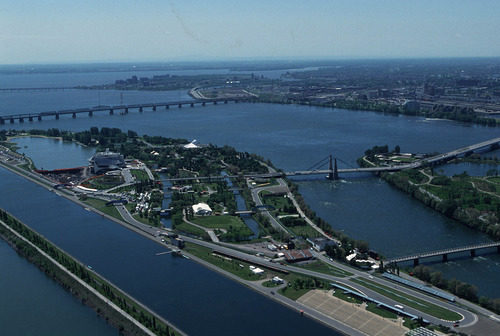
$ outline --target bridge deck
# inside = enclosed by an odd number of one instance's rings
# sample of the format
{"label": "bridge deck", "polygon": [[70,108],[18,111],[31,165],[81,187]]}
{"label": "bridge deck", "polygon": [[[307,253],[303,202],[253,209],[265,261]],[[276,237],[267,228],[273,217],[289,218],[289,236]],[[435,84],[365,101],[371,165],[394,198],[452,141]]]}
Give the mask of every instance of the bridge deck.
{"label": "bridge deck", "polygon": [[95,112],[115,110],[137,109],[144,108],[151,108],[171,106],[193,105],[198,104],[229,102],[247,101],[249,98],[228,98],[226,99],[198,99],[151,103],[131,104],[123,105],[100,106],[85,108],[68,109],[55,111],[49,111],[32,113],[14,114],[0,116],[0,120],[24,119],[42,117],[47,116],[51,116]]}
{"label": "bridge deck", "polygon": [[385,261],[388,263],[393,263],[409,261],[417,259],[444,255],[447,254],[457,253],[487,248],[500,247],[500,242],[491,242],[493,243],[488,243],[459,247],[434,251],[418,254],[395,258]]}

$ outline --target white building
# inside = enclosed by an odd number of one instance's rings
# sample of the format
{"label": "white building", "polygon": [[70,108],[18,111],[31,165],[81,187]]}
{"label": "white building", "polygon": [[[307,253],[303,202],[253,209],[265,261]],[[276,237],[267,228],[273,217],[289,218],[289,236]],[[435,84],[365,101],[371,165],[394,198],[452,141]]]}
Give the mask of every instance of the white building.
{"label": "white building", "polygon": [[192,208],[194,215],[203,216],[208,216],[212,214],[212,210],[207,203],[199,203],[194,205],[193,204]]}

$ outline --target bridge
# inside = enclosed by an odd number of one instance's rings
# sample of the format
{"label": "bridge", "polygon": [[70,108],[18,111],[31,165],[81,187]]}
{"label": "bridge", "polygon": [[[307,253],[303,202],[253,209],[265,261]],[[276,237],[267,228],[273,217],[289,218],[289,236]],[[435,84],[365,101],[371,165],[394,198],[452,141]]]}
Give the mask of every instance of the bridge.
{"label": "bridge", "polygon": [[411,255],[390,259],[385,262],[388,264],[394,264],[402,262],[413,261],[414,266],[418,265],[421,259],[439,256],[442,256],[442,261],[444,262],[448,261],[448,255],[451,254],[463,252],[470,252],[471,257],[475,257],[477,250],[489,248],[497,248],[497,252],[500,253],[500,242],[495,242],[491,243],[486,243],[453,248],[440,250]]}
{"label": "bridge", "polygon": [[500,147],[500,137],[491,139],[465,147],[455,149],[446,153],[426,158],[407,164],[388,166],[380,166],[357,168],[349,168],[339,169],[337,166],[337,159],[333,159],[331,155],[318,163],[322,164],[328,160],[329,164],[328,169],[310,169],[298,171],[261,173],[219,176],[200,176],[172,178],[164,179],[164,181],[194,181],[198,180],[213,181],[217,181],[226,178],[278,178],[296,176],[322,175],[331,180],[337,180],[340,173],[368,173],[391,172],[422,167],[428,165],[438,165],[460,156],[466,156],[480,149],[486,148],[490,151]]}
{"label": "bridge", "polygon": [[58,119],[63,115],[70,115],[74,118],[76,118],[78,114],[87,114],[90,116],[97,112],[107,112],[112,116],[116,111],[120,111],[120,114],[128,114],[129,110],[137,110],[142,113],[144,109],[149,108],[155,111],[159,108],[169,109],[171,107],[176,107],[181,108],[184,106],[194,107],[196,105],[204,106],[208,104],[216,105],[220,103],[226,104],[230,102],[237,103],[241,101],[248,101],[248,98],[227,98],[225,99],[203,99],[187,100],[152,103],[131,104],[123,105],[117,105],[109,106],[107,105],[91,107],[42,112],[6,115],[0,116],[0,124],[5,124],[7,121],[13,124],[16,120],[22,123],[26,120],[31,122],[35,120],[41,121],[44,118],[52,117]]}

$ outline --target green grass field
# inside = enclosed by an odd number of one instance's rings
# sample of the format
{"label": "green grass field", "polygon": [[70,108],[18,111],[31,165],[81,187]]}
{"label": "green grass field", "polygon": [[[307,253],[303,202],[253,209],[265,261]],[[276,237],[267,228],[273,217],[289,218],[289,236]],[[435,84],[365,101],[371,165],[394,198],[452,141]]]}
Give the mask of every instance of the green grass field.
{"label": "green grass field", "polygon": [[199,228],[184,222],[175,225],[175,229],[183,232],[195,235],[201,237],[208,237],[208,236],[205,231]]}
{"label": "green grass field", "polygon": [[106,206],[107,202],[99,199],[93,198],[88,198],[85,200],[83,200],[84,203],[100,211],[104,212],[104,213],[120,220],[124,220],[123,219],[119,213],[115,206]]}
{"label": "green grass field", "polygon": [[463,317],[459,314],[442,307],[433,304],[391,288],[374,282],[369,280],[356,278],[351,280],[377,292],[391,299],[396,300],[402,304],[416,309],[441,319],[451,321],[459,320]]}
{"label": "green grass field", "polygon": [[220,229],[224,229],[229,231],[232,227],[233,230],[241,230],[243,234],[248,236],[252,235],[252,232],[244,223],[239,217],[226,215],[227,216],[216,216],[196,217],[190,220],[194,223],[202,226],[208,228]]}
{"label": "green grass field", "polygon": [[339,277],[344,277],[353,275],[353,274],[336,267],[328,264],[321,261],[317,261],[310,263],[296,266],[309,270]]}
{"label": "green grass field", "polygon": [[131,174],[135,177],[138,182],[140,181],[144,181],[145,182],[149,181],[149,177],[145,171],[140,169],[130,169]]}
{"label": "green grass field", "polygon": [[[211,249],[198,245],[190,243],[186,243],[184,250],[214,265],[239,277],[245,280],[258,280],[263,279],[266,275],[257,275],[252,272],[249,268],[251,264],[238,260],[224,257],[213,254]],[[267,274],[268,270],[264,273]]]}

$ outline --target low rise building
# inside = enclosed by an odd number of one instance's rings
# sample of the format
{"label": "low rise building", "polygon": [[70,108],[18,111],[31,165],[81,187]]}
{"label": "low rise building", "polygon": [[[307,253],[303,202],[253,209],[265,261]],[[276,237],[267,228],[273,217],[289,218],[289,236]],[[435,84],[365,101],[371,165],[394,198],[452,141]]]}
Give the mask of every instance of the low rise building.
{"label": "low rise building", "polygon": [[105,152],[99,152],[94,155],[89,161],[91,170],[94,174],[100,174],[104,173],[108,171],[120,169],[126,167],[126,164],[123,155],[109,151],[107,148]]}
{"label": "low rise building", "polygon": [[207,216],[212,215],[212,210],[208,204],[204,203],[199,203],[192,206],[193,214],[199,216]]}
{"label": "low rise building", "polygon": [[306,250],[292,250],[284,251],[284,256],[287,262],[291,263],[296,262],[308,260],[312,259],[313,257],[312,253],[310,251],[305,249]]}

